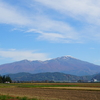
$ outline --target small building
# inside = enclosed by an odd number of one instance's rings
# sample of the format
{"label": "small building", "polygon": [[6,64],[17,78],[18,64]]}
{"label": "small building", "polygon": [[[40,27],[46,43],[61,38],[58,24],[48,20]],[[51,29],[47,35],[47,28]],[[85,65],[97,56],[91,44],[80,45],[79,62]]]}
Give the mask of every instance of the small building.
{"label": "small building", "polygon": [[98,82],[98,80],[94,78],[90,81],[93,82]]}
{"label": "small building", "polygon": [[7,83],[11,83],[8,81],[4,82]]}

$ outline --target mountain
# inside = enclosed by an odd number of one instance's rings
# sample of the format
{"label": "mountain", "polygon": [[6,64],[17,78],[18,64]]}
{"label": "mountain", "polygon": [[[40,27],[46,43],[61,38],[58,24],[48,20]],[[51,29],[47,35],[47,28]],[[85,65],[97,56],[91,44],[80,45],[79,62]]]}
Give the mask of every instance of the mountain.
{"label": "mountain", "polygon": [[42,73],[33,74],[22,72],[23,73],[9,74],[8,74],[11,78],[13,81],[46,81],[44,80],[59,82],[75,82],[79,80],[83,80],[88,81],[92,79],[92,77],[90,76],[78,76],[67,74],[62,73],[58,72],[52,72],[54,73],[50,72]]}
{"label": "mountain", "polygon": [[70,56],[62,56],[64,57],[60,57],[53,59],[44,61],[40,61],[36,60],[37,61],[32,61],[24,60],[20,61],[7,64],[0,65],[0,74],[18,73],[21,72],[36,73],[52,72],[60,72],[69,74],[81,76],[84,75],[90,75],[95,74],[100,72],[100,66],[98,65],[93,64],[85,61],[80,60]]}

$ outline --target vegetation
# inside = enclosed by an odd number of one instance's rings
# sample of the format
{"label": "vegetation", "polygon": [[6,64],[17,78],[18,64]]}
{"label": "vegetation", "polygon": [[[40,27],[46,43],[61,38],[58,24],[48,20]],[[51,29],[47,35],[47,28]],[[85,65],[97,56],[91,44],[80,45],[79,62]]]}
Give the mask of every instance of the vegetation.
{"label": "vegetation", "polygon": [[18,100],[37,100],[39,99],[33,98],[21,97],[14,97],[7,95],[0,95],[0,100],[15,100],[13,99]]}
{"label": "vegetation", "polygon": [[7,76],[3,75],[5,76],[0,76],[0,83],[11,83],[12,81],[10,77],[8,76]]}
{"label": "vegetation", "polygon": [[11,88],[12,87],[19,88],[23,89],[21,88],[46,88],[53,87],[51,88],[56,87],[63,87],[61,88],[66,87],[88,87],[92,88],[90,87],[95,88],[100,88],[100,83],[12,83],[10,84],[0,84],[0,88]]}
{"label": "vegetation", "polygon": [[64,85],[58,84],[33,84],[35,85],[29,84],[31,85],[23,84],[25,85],[21,85],[18,87],[29,88],[36,88],[49,87],[77,87],[77,85],[66,85],[62,84]]}

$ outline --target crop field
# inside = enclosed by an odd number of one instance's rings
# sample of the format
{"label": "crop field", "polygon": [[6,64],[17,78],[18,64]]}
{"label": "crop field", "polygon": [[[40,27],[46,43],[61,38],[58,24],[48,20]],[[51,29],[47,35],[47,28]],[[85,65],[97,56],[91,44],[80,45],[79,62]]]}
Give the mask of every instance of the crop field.
{"label": "crop field", "polygon": [[[100,83],[12,83],[10,84],[0,84],[0,95],[1,95],[0,100],[100,100]],[[6,99],[6,96],[14,97],[15,98],[10,98]],[[5,97],[5,99],[1,99],[1,98]]]}

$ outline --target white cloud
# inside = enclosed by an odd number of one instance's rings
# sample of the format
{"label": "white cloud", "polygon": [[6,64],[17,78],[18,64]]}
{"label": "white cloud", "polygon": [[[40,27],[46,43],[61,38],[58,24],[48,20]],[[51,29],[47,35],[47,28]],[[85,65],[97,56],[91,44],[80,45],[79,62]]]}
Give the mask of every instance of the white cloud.
{"label": "white cloud", "polygon": [[47,60],[48,58],[46,53],[37,53],[33,51],[27,50],[18,50],[14,49],[4,50],[0,49],[0,57],[4,59],[8,58],[14,60],[14,61],[18,60],[16,61],[21,60],[25,60],[23,59],[32,60]]}
{"label": "white cloud", "polygon": [[41,40],[45,40],[56,41],[62,38],[62,39],[66,38],[61,34],[53,33],[47,33],[40,31],[39,31],[35,29],[32,29],[27,31],[28,32],[34,32],[42,34],[40,35],[39,35],[37,39]]}
{"label": "white cloud", "polygon": [[[69,39],[67,38],[74,39],[78,37],[77,35],[77,31],[76,33],[75,30],[69,25],[68,24],[61,21],[59,21],[51,19],[48,17],[43,13],[42,15],[37,12],[36,14],[36,12],[30,13],[32,12],[27,12],[27,11],[23,13],[24,12],[18,9],[18,8],[11,6],[13,5],[8,5],[7,3],[0,1],[0,23],[13,24],[21,26],[24,26],[26,29],[25,30],[29,28],[32,29],[30,28],[34,29],[33,28],[39,31],[36,32],[40,34],[38,38],[39,39],[43,38],[50,41],[55,41],[59,39],[57,38],[61,39],[64,38]],[[35,9],[37,8],[33,8],[31,9]],[[29,14],[24,14],[27,13]],[[40,31],[42,32],[37,32]],[[22,15],[21,13],[22,12]]]}
{"label": "white cloud", "polygon": [[[35,33],[39,33],[40,35],[38,36],[38,38],[37,38],[38,40],[47,40],[52,42],[56,42],[59,43],[59,42],[62,42],[62,43],[69,43],[72,42],[74,39],[76,41],[78,37],[78,35],[75,36],[76,33],[74,32],[71,33],[72,30],[71,31],[66,31],[64,32],[64,29],[62,34],[60,32],[57,33],[56,31],[55,33],[50,33],[51,32],[39,31],[35,29],[30,29],[30,30],[28,30],[27,32],[35,32]],[[77,41],[77,42],[80,42],[80,41]],[[68,32],[68,33],[65,33]],[[72,33],[75,33],[75,34]],[[59,29],[58,29],[59,30]],[[77,36],[77,37],[76,36]]]}
{"label": "white cloud", "polygon": [[11,24],[24,25],[30,24],[31,23],[30,19],[29,19],[23,15],[21,14],[20,10],[4,2],[0,1],[0,23]]}
{"label": "white cloud", "polygon": [[100,23],[100,9],[99,11],[100,7],[100,1],[98,0],[94,1],[96,0],[34,0],[41,3],[47,6],[48,7],[53,9],[59,11],[64,14],[75,18],[78,19],[84,20],[85,19],[90,22],[93,23],[98,23],[100,26],[99,21]]}
{"label": "white cloud", "polygon": [[[34,0],[44,5],[48,8],[50,8],[56,11],[62,15],[63,14],[64,18],[66,15],[66,20],[68,16],[72,18],[72,19],[76,21],[72,23],[71,22],[64,22],[68,25],[68,23],[72,24],[70,25],[69,26],[72,28],[71,31],[68,31],[64,30],[66,33],[66,35],[64,34],[63,34],[67,41],[69,38],[70,40],[70,36],[71,36],[72,40],[72,41],[70,41],[71,42],[75,42],[76,44],[77,40],[79,43],[80,41],[83,42],[95,41],[100,42],[100,27],[99,29],[100,25],[100,1],[98,0],[94,1],[96,0]],[[78,28],[77,26],[76,28],[75,23],[79,23],[80,25]],[[72,34],[69,36],[67,33]],[[64,33],[63,31],[61,34]],[[72,38],[72,37],[74,37],[76,38]],[[76,31],[77,30],[79,31]],[[67,38],[66,36],[67,35]]]}
{"label": "white cloud", "polygon": [[[0,23],[8,24],[12,24],[24,27],[25,31],[35,29],[35,31],[29,31],[37,34],[38,34],[37,40],[38,39],[43,40],[47,40],[53,42],[63,42],[67,43],[71,42],[78,43],[85,41],[91,40],[100,41],[100,31],[99,27],[100,19],[100,1],[98,0],[94,2],[94,0],[54,0],[34,0],[31,2],[29,2],[33,0],[30,0],[29,1],[27,6],[28,10],[24,9],[23,4],[20,10],[20,7],[18,7],[14,6],[9,3],[9,4],[6,3],[1,0],[0,3]],[[58,16],[55,14],[56,18],[53,18],[53,16],[49,14],[46,13],[43,7],[43,5],[46,5],[47,8],[50,8],[56,11],[54,12],[57,13],[58,11],[59,15],[65,16],[64,17],[65,20],[63,20],[62,16],[61,19],[57,20]],[[67,19],[68,16],[71,17],[75,22],[68,21],[70,22],[64,21],[69,19]],[[79,27],[75,26],[75,23],[76,21],[76,23],[81,22],[82,26]],[[94,26],[98,28],[93,28]],[[42,5],[38,5],[41,3]],[[91,27],[89,26],[91,23]],[[24,0],[23,2],[25,3]],[[31,6],[28,5],[30,4]],[[31,5],[33,4],[34,6]],[[48,10],[49,13],[49,9]],[[59,17],[60,19],[60,16]],[[16,27],[15,28],[16,30]]]}

